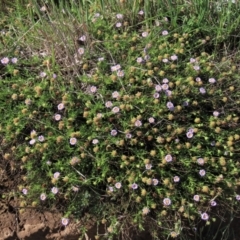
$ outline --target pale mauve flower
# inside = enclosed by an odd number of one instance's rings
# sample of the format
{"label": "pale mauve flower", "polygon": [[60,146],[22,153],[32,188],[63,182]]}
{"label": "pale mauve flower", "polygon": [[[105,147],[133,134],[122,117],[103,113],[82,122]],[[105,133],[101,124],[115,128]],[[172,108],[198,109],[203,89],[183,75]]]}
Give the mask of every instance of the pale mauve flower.
{"label": "pale mauve flower", "polygon": [[166,78],[165,77],[162,81],[162,83],[166,84],[167,83],[170,81]]}
{"label": "pale mauve flower", "polygon": [[43,201],[47,199],[45,198],[47,198],[45,193],[43,193],[40,195],[40,199]]}
{"label": "pale mauve flower", "polygon": [[25,195],[27,195],[28,191],[25,187],[23,190],[22,188],[22,193]]}
{"label": "pale mauve flower", "polygon": [[209,219],[209,215],[206,213],[202,213],[201,215],[201,219],[207,221]]}
{"label": "pale mauve flower", "polygon": [[148,36],[148,32],[143,32],[142,35],[142,37],[147,37]]}
{"label": "pale mauve flower", "polygon": [[129,139],[132,138],[132,134],[128,133],[124,136],[127,136],[125,137]]}
{"label": "pale mauve flower", "polygon": [[162,89],[165,91],[168,90],[169,86],[167,83],[165,83],[162,85]]}
{"label": "pale mauve flower", "polygon": [[112,112],[114,113],[118,113],[120,110],[120,108],[115,106],[115,107],[112,108]]}
{"label": "pale mauve flower", "polygon": [[134,124],[136,127],[141,127],[142,126],[142,122],[140,120],[136,120]]}
{"label": "pale mauve flower", "polygon": [[31,139],[29,142],[30,145],[34,145],[36,141],[35,139]]}
{"label": "pale mauve flower", "polygon": [[145,166],[146,170],[150,170],[152,168],[152,164],[146,164]]}
{"label": "pale mauve flower", "polygon": [[172,160],[172,156],[169,154],[168,153],[165,157],[166,162],[171,162]]}
{"label": "pale mauve flower", "polygon": [[158,84],[154,86],[156,87],[155,88],[156,92],[158,92],[162,90],[162,86]]}
{"label": "pale mauve flower", "polygon": [[209,78],[209,83],[215,83],[216,82],[215,78]]}
{"label": "pale mauve flower", "polygon": [[164,36],[168,35],[168,31],[167,30],[163,30],[165,31],[162,31],[162,35]]}
{"label": "pale mauve flower", "polygon": [[167,206],[171,205],[171,201],[170,198],[165,198],[163,199],[163,203],[166,207]]}
{"label": "pale mauve flower", "polygon": [[197,161],[198,164],[200,165],[204,165],[204,159],[202,158],[198,158]]}
{"label": "pale mauve flower", "polygon": [[118,98],[120,96],[119,92],[115,91],[112,93],[112,97],[114,98]]}
{"label": "pale mauve flower", "polygon": [[29,104],[30,106],[32,102],[31,99],[25,99],[25,104],[29,106]]}
{"label": "pale mauve flower", "polygon": [[118,132],[116,131],[118,130],[113,129],[112,131],[111,129],[111,134],[112,136],[116,136]]}
{"label": "pale mauve flower", "polygon": [[100,141],[97,139],[93,139],[92,142],[94,145],[98,143]]}
{"label": "pale mauve flower", "polygon": [[136,189],[138,188],[138,185],[135,183],[134,182],[131,186],[131,188],[135,190]]}
{"label": "pale mauve flower", "polygon": [[53,187],[51,190],[51,191],[53,194],[57,194],[58,192],[58,188],[57,187]]}
{"label": "pale mauve flower", "polygon": [[172,95],[172,91],[168,90],[165,91],[166,96],[168,96],[168,97]]}
{"label": "pale mauve flower", "polygon": [[152,117],[151,117],[148,119],[149,123],[154,123],[155,121],[156,120]]}
{"label": "pale mauve flower", "polygon": [[7,65],[9,62],[9,58],[7,57],[5,57],[1,59],[1,63],[4,65]]}
{"label": "pale mauve flower", "polygon": [[82,55],[83,55],[85,51],[84,48],[79,48],[78,51],[79,54]]}
{"label": "pale mauve flower", "polygon": [[195,63],[196,61],[196,59],[192,58],[190,58],[190,63]]}
{"label": "pale mauve flower", "polygon": [[96,93],[97,89],[97,87],[95,86],[91,86],[90,89],[91,94],[92,93]]}
{"label": "pale mauve flower", "polygon": [[115,65],[111,67],[111,71],[117,71],[121,69],[121,68],[120,64],[116,64],[118,65]]}
{"label": "pale mauve flower", "polygon": [[57,110],[63,110],[65,107],[63,103],[59,103],[61,104],[58,104],[57,108],[59,109]]}
{"label": "pale mauve flower", "polygon": [[158,179],[152,179],[152,183],[154,186],[158,185],[159,181]]}
{"label": "pale mauve flower", "polygon": [[42,142],[45,140],[44,136],[42,135],[41,134],[38,138],[39,141]]}
{"label": "pale mauve flower", "polygon": [[67,218],[62,218],[61,223],[62,221],[62,225],[67,226],[69,222],[69,219]]}
{"label": "pale mauve flower", "polygon": [[118,13],[116,16],[117,19],[123,19],[123,14]]}
{"label": "pale mauve flower", "polygon": [[79,40],[83,42],[86,41],[86,36],[84,35],[80,37]]}
{"label": "pale mauve flower", "polygon": [[71,137],[69,141],[71,145],[75,145],[77,143],[77,139],[73,137],[72,139]]}
{"label": "pale mauve flower", "polygon": [[107,101],[105,104],[105,105],[107,108],[111,108],[113,104],[112,103],[111,101]]}
{"label": "pale mauve flower", "polygon": [[123,77],[124,75],[124,71],[122,70],[118,70],[117,73],[118,78],[119,77]]}
{"label": "pale mauve flower", "polygon": [[174,110],[174,106],[172,102],[167,102],[167,108],[170,110]]}
{"label": "pale mauve flower", "polygon": [[104,57],[100,57],[99,59],[98,57],[98,62],[104,61]]}
{"label": "pale mauve flower", "polygon": [[59,172],[55,172],[53,176],[55,178],[53,179],[58,179],[60,175],[60,173]]}
{"label": "pale mauve flower", "polygon": [[117,182],[115,185],[116,188],[119,189],[123,186],[122,185],[120,182]]}
{"label": "pale mauve flower", "polygon": [[202,87],[199,89],[200,93],[205,94],[206,92],[205,88]]}
{"label": "pale mauve flower", "polygon": [[40,75],[41,78],[43,78],[47,76],[46,72],[41,72]]}
{"label": "pale mauve flower", "polygon": [[119,22],[117,24],[116,22],[116,27],[119,28],[123,25],[121,24],[123,23]]}
{"label": "pale mauve flower", "polygon": [[192,138],[193,136],[193,132],[187,132],[186,136],[188,137],[186,138]]}
{"label": "pale mauve flower", "polygon": [[174,176],[173,181],[175,182],[179,182],[180,181],[180,177],[178,176]]}
{"label": "pale mauve flower", "polygon": [[217,204],[217,202],[213,200],[211,200],[210,203],[211,206],[216,206]]}
{"label": "pale mauve flower", "polygon": [[198,195],[194,195],[193,200],[197,202],[201,201],[200,200],[200,196]]}
{"label": "pale mauve flower", "polygon": [[137,59],[137,63],[142,63],[144,61],[142,57],[138,57]]}
{"label": "pale mauve flower", "polygon": [[203,177],[204,176],[206,175],[206,171],[203,169],[202,168],[199,172],[199,175]]}
{"label": "pale mauve flower", "polygon": [[16,64],[18,60],[15,56],[14,58],[11,59],[11,62],[14,64]]}
{"label": "pale mauve flower", "polygon": [[176,61],[178,59],[177,55],[173,55],[170,57],[172,61]]}
{"label": "pale mauve flower", "polygon": [[194,68],[194,70],[199,71],[200,70],[200,66],[196,65],[192,68]]}

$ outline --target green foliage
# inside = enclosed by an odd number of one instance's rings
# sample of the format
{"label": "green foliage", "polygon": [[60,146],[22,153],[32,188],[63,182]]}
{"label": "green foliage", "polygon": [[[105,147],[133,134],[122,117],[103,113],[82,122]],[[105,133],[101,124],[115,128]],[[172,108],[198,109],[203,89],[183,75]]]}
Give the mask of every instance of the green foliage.
{"label": "green foliage", "polygon": [[[1,124],[1,133],[8,148],[4,148],[4,159],[14,158],[24,175],[19,194],[27,190],[26,201],[34,206],[41,204],[62,209],[67,217],[79,218],[93,216],[97,222],[107,224],[108,237],[126,230],[128,224],[139,230],[149,228],[154,236],[176,237],[189,235],[191,229],[201,221],[208,225],[225,216],[226,208],[233,214],[238,210],[238,187],[240,183],[239,168],[239,142],[240,136],[239,119],[239,84],[238,55],[228,56],[237,45],[233,42],[223,55],[218,48],[238,29],[234,24],[223,37],[222,27],[229,26],[236,13],[233,9],[233,3],[224,3],[228,12],[222,17],[213,9],[214,3],[210,1],[192,1],[189,6],[184,2],[175,2],[177,8],[169,8],[169,1],[162,1],[163,5],[160,9],[157,1],[134,1],[133,9],[127,0],[117,4],[113,1],[99,1],[95,5],[89,1],[81,1],[79,6],[90,10],[83,16],[76,11],[76,4],[65,8],[65,12],[57,16],[58,10],[52,4],[47,11],[39,10],[35,4],[26,21],[31,21],[35,12],[39,19],[26,34],[25,26],[18,22],[11,22],[7,33],[1,36],[1,45],[5,46],[12,43],[17,36],[19,47],[8,53],[4,52],[0,69],[1,81],[0,109],[2,113]],[[36,44],[32,44],[32,39],[42,39]],[[99,7],[103,10],[98,13],[93,10]],[[203,25],[210,10],[212,14]],[[10,61],[15,56],[19,61]],[[200,13],[194,18],[196,12]]]}

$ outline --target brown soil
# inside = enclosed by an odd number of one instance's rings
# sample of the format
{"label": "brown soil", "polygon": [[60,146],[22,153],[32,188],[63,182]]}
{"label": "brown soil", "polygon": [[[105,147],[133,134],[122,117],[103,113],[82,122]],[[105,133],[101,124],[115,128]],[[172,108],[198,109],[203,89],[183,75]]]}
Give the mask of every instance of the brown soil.
{"label": "brown soil", "polygon": [[46,239],[59,240],[65,239],[74,240],[79,238],[80,234],[76,224],[71,223],[66,227],[61,226],[61,215],[58,213],[48,212],[50,211],[41,212],[35,209],[25,209],[23,213],[19,213],[19,210],[14,209],[11,205],[7,206],[3,204],[1,205],[0,226],[1,231],[0,234],[0,240],[42,240]]}
{"label": "brown soil", "polygon": [[[68,226],[64,227],[61,223],[61,219],[62,215],[58,212],[44,211],[40,211],[39,209],[29,208],[24,208],[23,212],[17,207],[15,202],[11,200],[11,202],[7,204],[3,202],[0,203],[0,240],[77,240],[81,239],[88,240],[94,240],[97,233],[97,229],[95,225],[89,225],[87,228],[89,229],[82,239],[82,235],[80,231],[80,223],[76,223],[70,222]],[[146,232],[143,232],[139,235],[133,234],[127,236],[123,239],[136,240],[142,240],[151,239],[150,234]],[[105,229],[102,225],[98,230],[98,234],[99,233],[104,235]]]}
{"label": "brown soil", "polygon": [[68,226],[64,227],[61,223],[62,214],[56,211],[48,211],[31,207],[32,208],[19,208],[19,200],[14,197],[14,192],[19,191],[17,187],[21,182],[21,172],[19,168],[14,161],[2,158],[4,159],[0,159],[0,240],[43,240],[48,239],[57,240],[61,240],[65,239],[70,240],[75,240],[79,239],[80,234],[79,229],[79,225],[72,222]]}

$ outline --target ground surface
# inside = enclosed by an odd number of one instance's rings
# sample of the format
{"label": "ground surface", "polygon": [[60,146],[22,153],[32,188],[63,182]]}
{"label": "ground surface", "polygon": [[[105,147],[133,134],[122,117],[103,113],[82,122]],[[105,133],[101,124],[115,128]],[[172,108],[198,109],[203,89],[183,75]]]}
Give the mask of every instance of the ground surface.
{"label": "ground surface", "polygon": [[[22,199],[16,197],[16,192],[20,192],[18,188],[19,185],[24,184],[23,177],[19,168],[13,160],[0,158],[0,240],[76,240],[80,239],[89,240],[94,240],[97,233],[102,234],[107,231],[102,225],[97,231],[96,225],[91,221],[84,225],[88,230],[88,231],[84,238],[81,238],[81,233],[80,229],[82,223],[78,223],[71,221],[65,228],[61,222],[62,214],[56,210],[51,211],[44,209],[44,205],[36,208],[32,207],[20,207]],[[145,232],[138,236],[132,232],[132,236],[128,236],[132,240],[151,240],[150,234]]]}
{"label": "ground surface", "polygon": [[19,213],[19,211],[14,209],[14,205],[13,207],[11,204],[15,205],[13,200],[10,204],[1,203],[0,228],[1,229],[0,236],[0,240],[32,240],[39,239],[37,240],[51,239],[55,240],[66,239],[73,240],[78,239],[79,235],[80,235],[75,224],[69,224],[66,228],[61,226],[61,214],[47,211],[41,211],[34,209],[25,209],[24,213]]}

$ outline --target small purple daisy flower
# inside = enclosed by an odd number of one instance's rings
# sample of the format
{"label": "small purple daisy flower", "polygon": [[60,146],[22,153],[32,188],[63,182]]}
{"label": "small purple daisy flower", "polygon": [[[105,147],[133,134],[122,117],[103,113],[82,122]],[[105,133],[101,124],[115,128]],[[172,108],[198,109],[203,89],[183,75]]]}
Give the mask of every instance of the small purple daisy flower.
{"label": "small purple daisy flower", "polygon": [[169,154],[168,153],[165,157],[166,162],[172,162],[172,158],[173,159],[171,155]]}
{"label": "small purple daisy flower", "polygon": [[158,84],[156,85],[155,86],[155,91],[158,92],[162,90],[162,86]]}
{"label": "small purple daisy flower", "polygon": [[214,207],[215,206],[217,205],[217,202],[213,200],[211,200],[210,203],[210,205]]}
{"label": "small purple daisy flower", "polygon": [[16,64],[18,60],[15,56],[14,58],[11,59],[11,62],[14,64]]}
{"label": "small purple daisy flower", "polygon": [[163,30],[165,31],[162,31],[162,35],[164,36],[168,35],[168,31],[167,30]]}
{"label": "small purple daisy flower", "polygon": [[197,161],[198,164],[200,165],[204,165],[204,159],[202,158],[198,158]]}
{"label": "small purple daisy flower", "polygon": [[141,127],[142,126],[142,122],[140,120],[136,120],[134,125],[137,127]]}
{"label": "small purple daisy flower", "polygon": [[118,130],[113,129],[112,131],[111,129],[111,134],[112,136],[116,136],[118,132],[116,131]]}
{"label": "small purple daisy flower", "polygon": [[167,108],[170,110],[174,110],[174,106],[172,102],[167,102]]}
{"label": "small purple daisy flower", "polygon": [[198,195],[194,195],[193,200],[197,202],[201,201],[200,200],[200,196]]}
{"label": "small purple daisy flower", "polygon": [[174,176],[173,181],[175,182],[179,182],[180,181],[180,177],[178,176]]}
{"label": "small purple daisy flower", "polygon": [[206,93],[206,89],[202,87],[199,89],[200,93],[205,94]]}
{"label": "small purple daisy flower", "polygon": [[199,175],[203,177],[204,176],[206,175],[206,171],[203,169],[202,168],[199,172]]}
{"label": "small purple daisy flower", "polygon": [[193,136],[193,132],[187,132],[186,136],[188,137],[186,138],[192,138]]}
{"label": "small purple daisy flower", "polygon": [[40,196],[40,198],[42,201],[46,200],[47,197],[45,193],[42,193]]}
{"label": "small purple daisy flower", "polygon": [[152,179],[152,183],[154,186],[158,185],[159,181],[158,179]]}
{"label": "small purple daisy flower", "polygon": [[209,216],[206,212],[201,214],[201,219],[207,221],[209,218]]}
{"label": "small purple daisy flower", "polygon": [[134,182],[131,186],[131,188],[135,190],[136,189],[138,188],[138,185],[135,183]]}
{"label": "small purple daisy flower", "polygon": [[209,83],[215,83],[216,82],[215,78],[209,78]]}
{"label": "small purple daisy flower", "polygon": [[165,198],[163,199],[163,203],[166,207],[167,206],[171,205],[171,201],[170,198]]}

